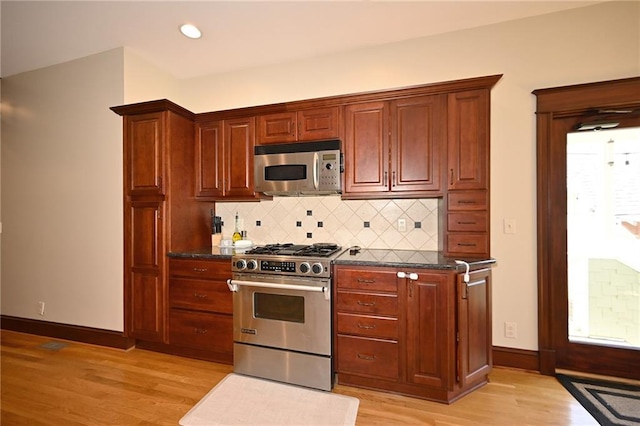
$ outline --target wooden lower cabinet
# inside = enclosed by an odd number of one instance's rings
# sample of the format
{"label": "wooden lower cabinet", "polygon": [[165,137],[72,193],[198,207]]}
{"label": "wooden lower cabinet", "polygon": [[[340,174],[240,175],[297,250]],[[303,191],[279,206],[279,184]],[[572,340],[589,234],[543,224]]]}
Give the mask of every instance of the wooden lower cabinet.
{"label": "wooden lower cabinet", "polygon": [[[487,382],[491,366],[491,336],[490,269],[472,271],[469,284],[464,282],[463,275],[451,270],[439,270],[337,265],[335,269],[335,325],[336,369],[339,384],[382,390],[441,402],[450,403]],[[405,272],[406,278],[398,278],[398,272]]]}
{"label": "wooden lower cabinet", "polygon": [[169,258],[169,345],[173,353],[197,357],[228,364],[232,364],[233,344],[232,331],[233,327],[232,294],[227,287],[226,280],[231,277],[231,267],[229,259],[193,259]]}

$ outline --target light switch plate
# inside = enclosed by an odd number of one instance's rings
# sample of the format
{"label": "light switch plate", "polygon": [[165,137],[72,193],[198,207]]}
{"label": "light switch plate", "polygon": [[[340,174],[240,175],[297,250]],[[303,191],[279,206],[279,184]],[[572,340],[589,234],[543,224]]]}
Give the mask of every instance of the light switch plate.
{"label": "light switch plate", "polygon": [[504,227],[504,233],[507,234],[516,234],[516,220],[512,218],[507,218],[509,219],[504,219],[503,225]]}

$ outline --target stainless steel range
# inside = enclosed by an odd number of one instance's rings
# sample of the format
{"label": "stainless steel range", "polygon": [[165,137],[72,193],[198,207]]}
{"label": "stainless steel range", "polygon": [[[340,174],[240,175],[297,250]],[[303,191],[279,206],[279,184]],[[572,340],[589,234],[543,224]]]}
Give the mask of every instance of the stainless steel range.
{"label": "stainless steel range", "polygon": [[322,243],[310,245],[274,244],[258,247],[232,257],[232,278],[227,283],[233,295],[234,372],[324,390],[331,390],[333,385],[332,360],[331,294],[332,290],[331,262],[342,250],[337,244]]}

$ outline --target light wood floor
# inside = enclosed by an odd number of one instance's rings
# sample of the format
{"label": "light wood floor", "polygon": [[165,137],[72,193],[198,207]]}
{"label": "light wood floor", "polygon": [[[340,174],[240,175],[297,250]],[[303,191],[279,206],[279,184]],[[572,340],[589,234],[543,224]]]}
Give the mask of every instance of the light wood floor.
{"label": "light wood floor", "polygon": [[[2,330],[1,335],[1,426],[74,425],[177,425],[180,418],[219,381],[233,369],[229,366],[135,349],[124,351]],[[516,370],[495,368],[488,385],[450,405],[440,404],[413,398],[337,385],[334,392],[360,398],[357,425],[596,425],[595,421],[554,378]],[[67,346],[57,350],[40,347],[51,342],[64,342]]]}

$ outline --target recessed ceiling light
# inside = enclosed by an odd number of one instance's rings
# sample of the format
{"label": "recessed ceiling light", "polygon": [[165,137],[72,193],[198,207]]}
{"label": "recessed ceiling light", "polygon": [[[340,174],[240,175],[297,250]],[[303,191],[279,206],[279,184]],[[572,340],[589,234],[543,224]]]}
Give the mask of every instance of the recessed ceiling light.
{"label": "recessed ceiling light", "polygon": [[194,39],[197,39],[201,37],[201,31],[195,26],[191,24],[185,24],[180,27],[180,32],[187,37]]}

